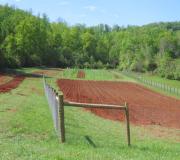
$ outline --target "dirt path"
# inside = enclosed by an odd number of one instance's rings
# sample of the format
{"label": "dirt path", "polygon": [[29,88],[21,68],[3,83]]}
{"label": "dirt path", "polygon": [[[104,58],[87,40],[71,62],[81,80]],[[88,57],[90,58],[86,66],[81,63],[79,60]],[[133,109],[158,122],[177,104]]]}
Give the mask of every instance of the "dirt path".
{"label": "dirt path", "polygon": [[[153,124],[163,126],[165,127],[180,128],[180,100],[163,95],[160,94],[135,83],[125,82],[118,82],[96,81],[72,80],[63,79],[56,81],[64,94],[65,99],[68,100],[77,102],[96,103],[116,104],[123,105],[126,101],[129,105],[130,113],[130,119],[132,123],[139,124]],[[123,117],[122,111],[113,110],[97,109],[88,109],[92,112],[102,117],[114,120],[124,120],[124,115]]]}

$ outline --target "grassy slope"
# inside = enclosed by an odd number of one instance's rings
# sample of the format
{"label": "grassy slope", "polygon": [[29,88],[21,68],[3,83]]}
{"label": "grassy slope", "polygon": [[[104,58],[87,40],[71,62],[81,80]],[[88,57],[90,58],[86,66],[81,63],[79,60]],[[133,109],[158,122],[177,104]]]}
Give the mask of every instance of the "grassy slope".
{"label": "grassy slope", "polygon": [[84,70],[86,75],[85,78],[85,79],[92,80],[114,80],[112,81],[118,80],[123,78],[121,76],[117,76],[117,77],[111,73],[106,70],[93,70],[87,69],[85,70]]}
{"label": "grassy slope", "polygon": [[179,88],[180,90],[180,81],[175,80],[171,80],[164,78],[154,75],[148,74],[142,74],[145,79],[149,79],[150,80],[161,83],[166,84],[169,86]]}
{"label": "grassy slope", "polygon": [[[166,91],[163,90],[159,88],[148,85],[144,83],[142,83],[131,77],[129,77],[125,75],[119,71],[110,71],[113,73],[119,74],[121,76],[127,81],[130,81],[138,83],[143,85],[146,86],[146,87],[158,92],[172,97],[176,97],[176,98],[180,99],[180,95],[177,95],[173,93]],[[142,74],[143,78],[147,80],[152,80],[153,82],[157,82],[165,84],[169,86],[174,87],[180,89],[180,82],[176,80],[170,80],[163,78],[162,78],[158,76],[146,74]]]}
{"label": "grassy slope", "polygon": [[[88,80],[103,80],[101,81],[105,80],[118,81],[131,81],[136,82],[133,79],[118,73],[110,71],[104,70],[87,69],[82,70],[85,72],[85,79]],[[77,74],[79,70],[80,69],[69,69],[65,70],[63,74],[63,78],[77,79]]]}
{"label": "grassy slope", "polygon": [[[160,83],[165,84],[171,87],[174,87],[180,90],[180,81],[175,80],[171,80],[167,79],[154,75],[147,74],[143,74],[141,75],[145,78],[143,79],[149,80],[153,80],[151,81]],[[159,88],[154,87],[150,87],[159,92],[170,96],[175,97],[179,99],[180,99],[180,95],[175,94],[168,91],[165,91]],[[145,86],[149,87],[148,85]]]}
{"label": "grassy slope", "polygon": [[[135,160],[149,160],[155,159],[162,160],[175,160],[180,158],[180,144],[176,142],[174,138],[156,138],[152,135],[146,132],[144,128],[132,126],[131,128],[132,142],[132,147],[128,148],[126,144],[125,125],[126,124],[103,119],[83,110],[74,108],[65,108],[65,112],[66,136],[67,142],[64,144],[59,143],[53,128],[52,119],[49,110],[47,102],[44,96],[42,82],[41,78],[27,78],[20,86],[20,87],[7,94],[0,94],[0,159],[7,160],[15,159],[20,160],[29,160],[33,159],[38,160],[60,160],[65,159],[69,160],[90,159],[94,160],[97,159],[107,160],[111,159],[124,160],[128,159]],[[85,136],[89,136],[97,147],[94,147],[89,144],[85,137]],[[47,80],[52,83],[55,82],[55,77]],[[63,76],[58,72],[57,77]],[[105,79],[106,75],[102,78]]]}

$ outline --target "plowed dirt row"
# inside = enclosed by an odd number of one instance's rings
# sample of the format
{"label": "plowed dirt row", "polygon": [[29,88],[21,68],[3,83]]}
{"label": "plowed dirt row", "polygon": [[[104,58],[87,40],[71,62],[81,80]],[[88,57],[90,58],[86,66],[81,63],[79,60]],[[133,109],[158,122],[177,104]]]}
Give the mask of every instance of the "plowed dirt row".
{"label": "plowed dirt row", "polygon": [[17,88],[19,85],[25,78],[24,76],[14,76],[16,77],[12,77],[14,78],[6,83],[0,85],[0,93],[5,93],[11,91],[13,89]]}
{"label": "plowed dirt row", "polygon": [[[130,121],[136,124],[153,124],[160,125],[165,127],[180,128],[180,100],[159,94],[144,87],[133,83],[127,82],[118,82],[96,81],[72,80],[61,79],[57,81],[58,84],[61,90],[63,91],[65,99],[71,101],[89,103],[95,103],[116,104],[123,105],[126,101],[129,105],[130,113]],[[97,109],[88,109],[92,112],[102,117],[114,120],[124,120],[124,114],[122,114],[122,111],[113,110]]]}

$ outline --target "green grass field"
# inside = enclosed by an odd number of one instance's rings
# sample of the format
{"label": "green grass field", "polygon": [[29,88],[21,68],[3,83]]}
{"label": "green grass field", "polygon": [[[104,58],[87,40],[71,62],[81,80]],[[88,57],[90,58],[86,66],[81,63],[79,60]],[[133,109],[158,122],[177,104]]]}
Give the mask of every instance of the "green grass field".
{"label": "green grass field", "polygon": [[143,74],[143,76],[145,79],[149,79],[154,81],[166,84],[172,87],[175,87],[180,89],[180,81],[176,80],[171,80],[160,77],[155,75],[147,74]]}
{"label": "green grass field", "polygon": [[[91,69],[93,70],[87,69],[82,70],[84,71],[86,76],[85,77],[86,80],[117,80],[117,79],[114,75],[109,72],[105,70],[97,70],[93,69],[95,70]],[[63,73],[64,78],[77,79],[77,74],[79,70],[80,69],[68,69],[64,71],[64,75]]]}
{"label": "green grass field", "polygon": [[180,81],[174,80],[172,80],[166,79],[155,75],[147,74],[148,73],[144,74],[140,73],[142,74],[131,73],[134,75],[132,76],[133,75],[128,76],[123,73],[119,71],[115,70],[116,71],[110,71],[113,73],[118,74],[123,77],[126,81],[129,81],[141,84],[142,85],[146,86],[146,87],[158,92],[162,94],[166,95],[180,99],[180,95],[174,93],[169,91],[170,90],[164,90],[161,88],[154,86],[149,85],[144,83],[140,81],[133,77],[135,76],[139,76],[143,77],[144,81],[145,80],[151,81],[163,84],[173,88],[179,89],[180,91]]}
{"label": "green grass field", "polygon": [[[147,80],[151,80],[151,81],[167,85],[167,86],[178,89],[180,90],[180,81],[176,80],[171,80],[157,76],[158,75],[153,75],[146,73],[147,74],[142,74],[143,78]],[[180,94],[178,95],[168,91],[165,91],[159,88],[155,87],[150,87],[152,88],[159,92],[167,95],[176,97],[176,98],[180,99]],[[148,86],[147,84],[146,86]]]}
{"label": "green grass field", "polygon": [[[132,147],[127,147],[125,124],[124,122],[116,122],[103,119],[79,108],[75,108],[65,107],[66,144],[61,144],[59,141],[54,130],[52,119],[46,98],[45,98],[43,89],[42,78],[29,77],[16,89],[11,91],[10,93],[0,94],[0,160],[71,160],[148,160],[180,160],[180,155],[179,130],[165,128],[161,128],[157,126],[137,126],[131,125],[131,129]],[[114,77],[114,74],[104,70],[86,70],[87,79],[104,80],[126,80],[126,77]],[[58,70],[56,76],[48,78],[48,82],[55,86],[55,82],[57,78],[76,78],[77,70],[70,70],[63,73]],[[20,70],[28,73],[39,70],[36,68],[30,69],[26,69]],[[87,136],[92,140],[93,144],[92,144],[87,141]]]}
{"label": "green grass field", "polygon": [[[109,81],[107,80],[112,81],[131,81],[135,82],[135,80],[133,80],[133,79],[126,76],[122,74],[108,70],[98,69],[86,69],[82,70],[85,72],[85,78],[83,79],[88,80],[99,80],[103,81],[104,80]],[[80,69],[69,69],[65,70],[63,74],[63,78],[75,79],[79,79],[77,78],[77,74],[79,70]]]}

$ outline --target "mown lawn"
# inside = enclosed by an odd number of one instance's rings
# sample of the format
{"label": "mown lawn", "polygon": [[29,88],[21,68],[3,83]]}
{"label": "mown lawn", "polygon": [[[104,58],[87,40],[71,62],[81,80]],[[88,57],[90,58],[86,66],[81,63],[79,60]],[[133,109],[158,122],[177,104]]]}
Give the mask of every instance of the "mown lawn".
{"label": "mown lawn", "polygon": [[[75,108],[65,107],[66,142],[65,144],[60,144],[54,131],[51,114],[43,91],[42,78],[28,77],[17,89],[5,94],[0,94],[0,159],[5,160],[51,160],[113,160],[170,160],[180,160],[180,155],[179,130],[160,128],[155,125],[153,130],[159,133],[155,134],[145,127],[131,125],[132,146],[128,148],[126,140],[125,123],[123,122],[116,122],[103,119],[79,108]],[[49,77],[48,81],[55,86],[56,78],[60,78],[64,76],[60,71],[57,71],[56,77]],[[96,78],[105,80],[107,76],[111,76],[110,72],[103,71],[106,76],[99,76],[102,78]],[[160,131],[169,132],[168,136],[159,135]],[[24,72],[32,72],[38,69],[25,69]],[[89,71],[86,73],[94,74],[94,71]],[[86,139],[89,139],[93,142],[91,143]],[[71,77],[70,72],[69,75]]]}

